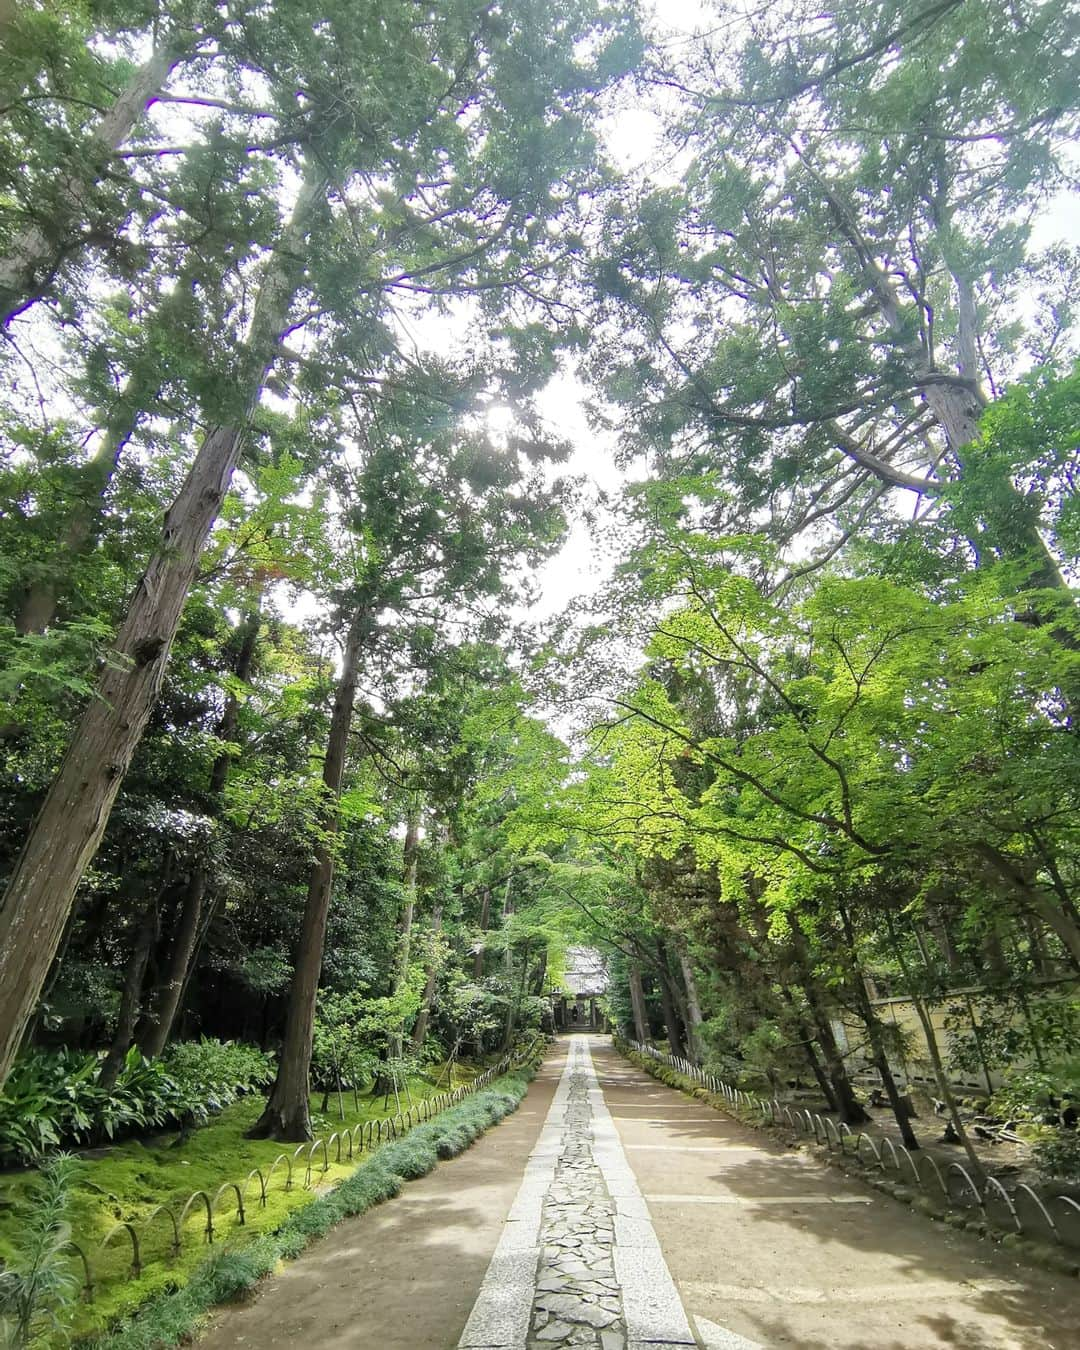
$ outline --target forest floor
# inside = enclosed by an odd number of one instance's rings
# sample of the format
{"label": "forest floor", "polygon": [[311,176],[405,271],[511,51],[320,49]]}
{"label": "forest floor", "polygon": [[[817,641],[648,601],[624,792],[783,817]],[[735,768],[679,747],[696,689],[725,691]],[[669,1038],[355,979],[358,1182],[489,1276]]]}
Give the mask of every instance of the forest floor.
{"label": "forest floor", "polygon": [[[206,1259],[206,1210],[199,1202],[187,1213],[180,1255],[170,1253],[173,1233],[164,1213],[143,1231],[141,1227],[159,1205],[168,1205],[177,1215],[193,1193],[202,1191],[212,1198],[225,1183],[244,1184],[256,1167],[265,1174],[283,1153],[291,1160],[296,1146],[244,1137],[262,1112],[263,1096],[254,1094],[226,1108],[209,1123],[182,1136],[176,1130],[85,1152],[86,1172],[76,1188],[71,1215],[72,1236],[89,1256],[93,1268],[94,1300],[80,1304],[70,1332],[77,1337],[99,1330],[161,1290],[179,1285]],[[337,1163],[333,1149],[325,1172],[321,1150],[315,1153],[310,1187],[304,1187],[306,1162],[293,1163],[295,1184],[285,1190],[286,1163],[280,1163],[267,1189],[266,1205],[259,1205],[259,1182],[252,1178],[245,1197],[245,1224],[237,1225],[235,1195],[229,1189],[213,1208],[216,1237],[238,1247],[279,1226],[286,1215],[305,1205],[353,1171],[358,1161]],[[396,1114],[396,1103],[361,1092],[355,1101],[350,1092],[343,1095],[344,1119],[334,1095],[323,1113],[323,1093],[314,1093],[310,1099],[315,1136],[327,1138],[334,1132]],[[0,1179],[0,1259],[10,1252],[17,1222],[14,1203],[37,1176],[30,1170],[4,1173]],[[130,1222],[140,1234],[141,1275],[132,1278],[132,1243],[124,1231],[117,1232],[103,1250],[101,1244],[120,1221]],[[438,1089],[425,1078],[410,1078],[411,1099],[415,1103],[434,1095]],[[477,1070],[456,1063],[453,1073],[453,1087],[467,1083]],[[410,1104],[402,1091],[401,1110]],[[438,1079],[438,1065],[430,1075]]]}
{"label": "forest floor", "polygon": [[342,1225],[261,1287],[251,1301],[219,1312],[201,1350],[231,1350],[305,1344],[328,1350],[377,1345],[382,1350],[521,1349],[568,1345],[624,1350],[695,1345],[718,1350],[790,1346],[805,1350],[956,1350],[1073,1350],[1080,1345],[1080,1284],[1019,1265],[1006,1249],[939,1225],[656,1081],[621,1058],[602,1037],[563,1038],[542,1068],[521,1110],[483,1137],[471,1150],[406,1188],[398,1200]]}

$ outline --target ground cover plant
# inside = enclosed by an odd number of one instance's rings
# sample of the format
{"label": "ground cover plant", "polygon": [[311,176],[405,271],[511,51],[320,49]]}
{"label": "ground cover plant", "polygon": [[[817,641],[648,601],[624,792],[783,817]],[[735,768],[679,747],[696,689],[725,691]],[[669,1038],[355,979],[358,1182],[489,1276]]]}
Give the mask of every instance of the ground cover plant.
{"label": "ground cover plant", "polygon": [[519,1105],[535,1069],[528,1065],[505,1076],[398,1140],[386,1144],[349,1171],[345,1179],[326,1194],[311,1198],[272,1230],[250,1242],[234,1243],[206,1257],[195,1267],[187,1284],[178,1291],[168,1289],[152,1299],[144,1310],[103,1335],[87,1341],[87,1350],[147,1350],[159,1346],[171,1346],[189,1335],[209,1308],[242,1292],[273,1269],[279,1260],[293,1257],[336,1224],[398,1194],[406,1181],[428,1174],[440,1159],[451,1158],[464,1150],[490,1126],[497,1123]]}
{"label": "ground cover plant", "polygon": [[104,1052],[33,1049],[19,1059],[0,1099],[0,1162],[29,1164],[52,1149],[100,1143],[151,1130],[202,1123],[241,1097],[268,1085],[273,1076],[272,1057],[254,1047],[205,1039],[171,1046],[159,1060],[146,1061],[136,1047],[129,1049],[115,1082],[106,1087],[99,1082]]}
{"label": "ground cover plant", "polygon": [[[123,1233],[103,1251],[99,1245],[121,1219],[140,1225],[161,1204],[178,1213],[193,1192],[202,1191],[213,1198],[225,1182],[243,1183],[254,1167],[267,1173],[283,1148],[274,1141],[246,1137],[261,1110],[261,1101],[251,1098],[230,1105],[203,1127],[181,1134],[169,1130],[91,1153],[65,1185],[66,1228],[90,1256],[95,1282],[93,1303],[75,1301],[69,1333],[80,1336],[103,1326],[157,1293],[187,1279],[207,1258],[205,1209],[196,1204],[187,1217],[180,1255],[169,1255],[173,1232],[166,1217],[146,1230],[141,1242],[143,1271],[139,1279],[131,1279],[131,1245]],[[315,1158],[312,1189],[304,1189],[304,1161],[298,1163],[293,1189],[283,1190],[284,1163],[269,1188],[265,1207],[259,1205],[257,1183],[248,1192],[244,1227],[237,1226],[233,1194],[224,1195],[215,1216],[215,1242],[234,1252],[279,1227],[287,1216],[308,1206],[325,1187],[336,1185],[355,1170],[356,1160],[337,1163],[332,1150],[328,1170],[322,1172],[322,1153]],[[13,1263],[21,1241],[26,1212],[39,1184],[36,1170],[2,1175],[5,1205],[0,1212],[0,1258]],[[346,1101],[344,1121],[319,1116],[322,1094],[313,1094],[311,1109],[323,1135],[397,1113],[395,1103],[365,1091],[357,1106],[351,1096]],[[437,1074],[409,1079],[408,1091],[416,1103],[435,1095]],[[466,1086],[475,1074],[473,1067],[458,1066],[453,1073],[453,1087]],[[78,1260],[69,1256],[62,1264],[78,1279]]]}

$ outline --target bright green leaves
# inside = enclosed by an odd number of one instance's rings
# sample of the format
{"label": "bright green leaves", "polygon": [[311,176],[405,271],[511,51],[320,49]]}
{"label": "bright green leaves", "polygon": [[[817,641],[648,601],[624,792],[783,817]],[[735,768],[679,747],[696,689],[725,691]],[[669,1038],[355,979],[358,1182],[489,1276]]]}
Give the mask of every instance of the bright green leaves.
{"label": "bright green leaves", "polygon": [[[1077,462],[1080,451],[1080,367],[1076,367],[1062,378],[1047,370],[1033,374],[988,408],[981,421],[979,438],[970,447],[963,479],[952,492],[956,515],[977,539],[981,534],[996,555],[1007,557],[1016,552],[1016,539],[1023,540],[1032,525],[1047,532],[1059,555],[1069,560],[1080,556],[1080,485],[1077,481]],[[1006,490],[1013,484],[1017,493]]]}

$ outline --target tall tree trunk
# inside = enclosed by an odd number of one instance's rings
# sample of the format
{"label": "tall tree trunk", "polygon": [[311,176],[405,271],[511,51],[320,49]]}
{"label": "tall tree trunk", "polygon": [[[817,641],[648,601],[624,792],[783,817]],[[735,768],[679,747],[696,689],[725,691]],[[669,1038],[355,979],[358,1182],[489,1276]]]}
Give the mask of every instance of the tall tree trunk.
{"label": "tall tree trunk", "polygon": [[[403,875],[404,905],[400,921],[392,991],[394,995],[405,986],[408,976],[411,953],[411,940],[417,892],[417,871],[419,844],[420,812],[418,803],[414,798],[409,805],[406,821],[406,832],[403,847]],[[404,1026],[400,1024],[389,1037],[389,1053],[391,1058],[400,1059],[403,1052]]]}
{"label": "tall tree trunk", "polygon": [[[507,1049],[513,1034],[516,1012],[513,989],[513,951],[511,942],[506,938],[503,956],[503,965],[508,998],[508,1006],[502,1041],[503,1050]],[[512,884],[513,876],[512,871],[506,880],[502,909],[502,925],[504,933],[509,919],[513,912]],[[523,958],[527,960],[527,943]]]}
{"label": "tall tree trunk", "polygon": [[806,1060],[830,1110],[840,1113],[840,1105],[817,1052],[812,1028],[798,1007],[790,988],[782,984],[780,988],[780,995],[788,1008],[802,1039],[802,1046]]}
{"label": "tall tree trunk", "polygon": [[[482,892],[479,926],[481,934],[487,934],[490,921],[491,892],[489,888],[485,887]],[[485,953],[482,941],[474,953],[473,968],[473,975],[476,982],[483,978],[484,971],[484,959]]]}
{"label": "tall tree trunk", "polygon": [[522,949],[522,969],[516,992],[510,999],[501,1048],[505,1055],[513,1046],[519,1012],[525,993],[528,979],[530,947],[527,942]]}
{"label": "tall tree trunk", "polygon": [[658,957],[657,974],[662,1010],[670,1053],[679,1058],[685,1058],[685,1048],[670,976],[665,964],[662,944],[658,943],[657,948]]}
{"label": "tall tree trunk", "polygon": [[684,1057],[691,1058],[690,1033],[690,1026],[687,995],[685,991],[677,964],[672,964],[670,947],[661,942],[660,949],[663,960],[663,967],[666,973],[680,1028],[680,1037],[683,1047]]}
{"label": "tall tree trunk", "polygon": [[544,992],[544,984],[546,979],[548,960],[548,950],[545,945],[541,951],[533,983],[533,995],[540,998]]}
{"label": "tall tree trunk", "polygon": [[156,893],[147,903],[137,929],[125,976],[113,1037],[107,1054],[98,1073],[98,1085],[106,1090],[115,1086],[131,1045],[140,1004],[145,974],[152,949],[158,934],[160,893]]}
{"label": "tall tree trunk", "polygon": [[180,905],[169,953],[164,980],[155,992],[138,1036],[139,1051],[148,1059],[156,1058],[162,1053],[168,1041],[186,982],[187,973],[196,948],[207,883],[207,869],[205,857],[199,856],[192,863]]}
{"label": "tall tree trunk", "polygon": [[[946,1107],[951,1123],[972,1168],[976,1181],[981,1182],[985,1171],[971,1143],[945,1071],[932,1019],[922,996],[917,990],[901,944],[897,938],[891,916],[886,915],[894,955],[901,969],[907,988],[908,995],[912,1002],[922,1029],[936,1084]],[[929,968],[929,959],[917,927],[914,932],[924,964]]]}
{"label": "tall tree trunk", "polygon": [[[128,139],[149,104],[159,95],[168,75],[187,44],[175,35],[165,40],[135,72],[107,112],[103,114],[91,138],[59,177],[55,214],[47,229],[32,221],[10,238],[0,255],[0,328],[27,308],[48,289],[58,268],[71,250],[71,241],[57,243],[58,235],[85,236],[91,212],[93,191],[114,152]],[[121,222],[109,222],[109,229],[117,230]]]}
{"label": "tall tree trunk", "polygon": [[[437,950],[433,950],[432,959],[428,967],[421,1006],[411,1034],[411,1044],[414,1050],[419,1050],[426,1037],[438,981],[439,969]],[[442,907],[440,903],[433,906],[432,919],[432,934],[436,942],[441,931],[442,923]]]}
{"label": "tall tree trunk", "polygon": [[334,871],[336,838],[340,827],[340,795],[357,686],[361,653],[370,632],[371,620],[364,608],[355,610],[348,633],[336,691],[323,769],[324,801],[320,816],[320,830],[295,957],[278,1071],[262,1115],[250,1132],[250,1137],[266,1137],[297,1142],[311,1138],[309,1082],[316,1005]]}
{"label": "tall tree trunk", "polygon": [[[146,1058],[155,1058],[162,1053],[169,1039],[206,926],[203,920],[208,882],[209,860],[200,852],[191,865],[174,932],[164,981],[152,996],[138,1038],[140,1049]],[[261,610],[258,599],[245,620],[241,645],[232,669],[236,679],[247,683],[254,659],[261,622]],[[211,820],[221,811],[221,799],[232,764],[232,754],[222,750],[212,765],[209,786]],[[234,692],[227,695],[216,736],[223,742],[230,743],[236,732],[240,704]]]}
{"label": "tall tree trunk", "polygon": [[870,1117],[858,1101],[832,1027],[828,1009],[817,984],[806,939],[793,914],[788,915],[800,985],[804,992],[819,1047],[825,1061],[842,1120],[851,1125],[865,1123]]}
{"label": "tall tree trunk", "polygon": [[157,699],[173,639],[208,536],[231,482],[248,426],[284,330],[299,277],[304,240],[312,212],[323,196],[324,179],[309,173],[301,188],[292,219],[266,267],[246,350],[246,371],[238,375],[238,396],[245,400],[233,425],[215,425],[205,437],[177,497],[165,517],[161,543],[137,587],[98,686],[74,732],[58,772],[34,822],[8,883],[0,913],[0,1082],[2,1086],[56,950],[81,877],[97,851],[114,802]]}
{"label": "tall tree trunk", "polygon": [[636,1039],[642,1044],[648,1044],[650,1037],[640,970],[636,964],[629,964],[627,970],[635,1034]]}
{"label": "tall tree trunk", "polygon": [[874,1010],[861,971],[857,955],[856,933],[846,906],[840,903],[839,910],[847,942],[847,955],[849,967],[849,984],[858,1006],[871,1046],[873,1059],[887,1096],[904,1144],[911,1151],[917,1150],[920,1146],[910,1122],[911,1111],[899,1092],[888,1061],[881,1022]]}
{"label": "tall tree trunk", "polygon": [[704,1047],[702,1037],[703,1018],[695,976],[685,937],[680,934],[676,940],[675,946],[686,994],[688,1051],[695,1064],[701,1064]]}

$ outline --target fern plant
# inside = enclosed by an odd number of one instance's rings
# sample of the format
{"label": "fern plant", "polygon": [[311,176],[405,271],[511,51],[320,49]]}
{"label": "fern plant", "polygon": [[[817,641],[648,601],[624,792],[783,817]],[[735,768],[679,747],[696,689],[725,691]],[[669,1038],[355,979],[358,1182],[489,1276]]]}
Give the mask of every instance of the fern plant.
{"label": "fern plant", "polygon": [[14,1258],[0,1274],[0,1321],[6,1346],[28,1347],[45,1335],[61,1331],[79,1297],[80,1281],[69,1252],[71,1229],[68,1219],[72,1190],[85,1165],[71,1154],[61,1153],[54,1155],[42,1165],[39,1180],[18,1206],[20,1222]]}

